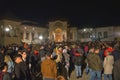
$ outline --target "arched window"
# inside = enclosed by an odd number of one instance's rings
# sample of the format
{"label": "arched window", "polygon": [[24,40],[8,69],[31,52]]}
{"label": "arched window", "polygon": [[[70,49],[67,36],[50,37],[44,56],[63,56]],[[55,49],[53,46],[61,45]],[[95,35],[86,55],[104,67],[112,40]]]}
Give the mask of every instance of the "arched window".
{"label": "arched window", "polygon": [[26,38],[28,41],[29,37],[29,32],[27,32],[26,34]]}

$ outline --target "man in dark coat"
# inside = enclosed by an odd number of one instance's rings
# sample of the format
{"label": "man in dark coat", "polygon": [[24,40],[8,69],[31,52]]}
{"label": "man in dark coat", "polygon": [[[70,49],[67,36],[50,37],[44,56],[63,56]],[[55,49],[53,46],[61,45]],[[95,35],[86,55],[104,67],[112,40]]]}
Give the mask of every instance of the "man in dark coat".
{"label": "man in dark coat", "polygon": [[120,74],[119,76],[120,72],[120,53],[119,48],[115,48],[115,49],[112,53],[112,54],[114,58],[114,63],[113,70],[113,74],[114,80],[120,80]]}
{"label": "man in dark coat", "polygon": [[5,54],[4,53],[4,48],[1,48],[0,51],[0,64],[4,63]]}
{"label": "man in dark coat", "polygon": [[28,80],[27,77],[28,79],[27,74],[27,68],[25,64],[22,59],[22,56],[19,54],[15,56],[15,65],[14,70],[15,76],[15,80]]}
{"label": "man in dark coat", "polygon": [[74,58],[74,63],[75,67],[76,77],[78,78],[82,77],[82,68],[83,58],[83,54],[82,54],[77,51],[76,52],[74,55],[75,55]]}
{"label": "man in dark coat", "polygon": [[120,59],[118,60],[114,63],[113,74],[114,80],[120,80],[120,74],[119,76],[120,72]]}

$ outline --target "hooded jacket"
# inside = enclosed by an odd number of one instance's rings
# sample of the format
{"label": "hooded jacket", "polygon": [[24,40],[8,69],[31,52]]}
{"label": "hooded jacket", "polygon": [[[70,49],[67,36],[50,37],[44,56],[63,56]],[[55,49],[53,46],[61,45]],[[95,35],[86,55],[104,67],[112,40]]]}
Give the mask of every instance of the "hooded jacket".
{"label": "hooded jacket", "polygon": [[41,65],[41,71],[44,78],[56,78],[57,74],[57,69],[56,64],[53,60],[49,59],[47,59],[43,61]]}

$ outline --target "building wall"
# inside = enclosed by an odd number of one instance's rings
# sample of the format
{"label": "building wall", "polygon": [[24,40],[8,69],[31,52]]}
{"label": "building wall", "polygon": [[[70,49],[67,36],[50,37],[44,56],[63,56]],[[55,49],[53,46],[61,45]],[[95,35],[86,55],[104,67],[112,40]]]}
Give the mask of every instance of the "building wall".
{"label": "building wall", "polygon": [[[46,27],[37,26],[31,25],[33,26],[28,25],[24,25],[23,26],[22,21],[19,21],[13,20],[4,19],[0,21],[0,27],[1,25],[0,32],[0,36],[1,40],[0,41],[0,45],[6,45],[14,43],[21,44],[19,43],[24,42],[31,43],[32,40],[34,44],[35,43],[39,43],[37,42],[41,40],[38,39],[40,34],[41,35],[43,36],[43,40],[47,39],[48,37],[48,29],[44,28]],[[36,42],[34,42],[32,39],[32,37],[31,33],[37,34],[39,36],[36,36],[37,40]],[[30,33],[29,36],[29,38],[27,39],[25,39],[25,34],[26,32]],[[9,28],[9,31],[5,31],[6,28]],[[3,31],[3,36],[2,34]]]}
{"label": "building wall", "polygon": [[[107,27],[103,27],[89,28],[79,29],[78,32],[79,37],[80,36],[79,40],[82,42],[86,42],[94,40],[108,41],[114,41],[114,40],[116,37],[119,41],[120,39],[120,27],[118,26],[105,26]],[[86,31],[83,30],[86,29]],[[104,34],[107,33],[107,35]],[[88,36],[89,33],[90,36]]]}
{"label": "building wall", "polygon": [[[94,31],[96,38],[101,40],[104,41],[113,41],[114,39],[114,27],[112,26],[108,26],[110,27],[105,27],[95,28]],[[106,35],[105,37],[105,33],[107,33]]]}
{"label": "building wall", "polygon": [[77,36],[78,34],[78,40],[82,42],[86,42],[91,41],[93,40],[91,39],[95,37],[95,33],[93,28],[82,28],[84,29],[79,29],[78,32]]}
{"label": "building wall", "polygon": [[[26,42],[30,44],[32,43],[37,44],[35,43],[40,43],[39,36],[42,36],[43,37],[42,41],[46,41],[44,40],[48,39],[48,29],[47,29],[43,27],[42,27],[38,26],[40,27],[35,26],[23,25],[20,26],[22,27],[21,31],[23,35],[21,36],[23,36],[22,39],[23,42]],[[28,33],[28,37],[27,35]],[[33,35],[32,36],[32,34],[33,34]],[[29,38],[26,38],[27,37]]]}
{"label": "building wall", "polygon": [[[109,41],[113,41],[116,37],[119,41],[120,39],[120,26],[111,26],[103,27],[89,28],[79,29],[76,27],[69,27],[68,22],[66,21],[57,20],[49,22],[48,28],[42,26],[30,25],[26,24],[22,24],[22,21],[18,20],[14,20],[4,19],[2,20],[0,20],[0,45],[6,45],[14,43],[20,44],[21,42],[25,42],[31,44],[37,44],[41,43],[47,39],[49,39],[51,41],[55,41],[54,36],[55,31],[57,30],[61,30],[60,34],[62,35],[61,41],[76,41],[78,40],[82,42],[86,42],[94,40]],[[10,30],[7,32],[6,33],[5,28],[9,28]],[[38,38],[40,37],[38,36],[42,36],[43,38],[42,40]],[[106,33],[107,35],[104,34]]]}
{"label": "building wall", "polygon": [[[20,41],[20,39],[19,35],[20,37],[19,33],[19,29],[20,25],[19,27],[20,23],[19,21],[16,21],[4,19],[0,21],[3,21],[1,22],[0,23],[0,24],[3,35],[0,36],[2,37],[0,43],[2,45],[6,45],[14,43],[18,43],[19,45]],[[7,28],[9,28],[9,31],[4,30]],[[16,34],[15,35],[15,33],[16,33]]]}
{"label": "building wall", "polygon": [[0,44],[2,45],[4,42],[4,40],[3,37],[4,39],[3,35],[4,31],[3,30],[3,22],[4,21],[0,20]]}
{"label": "building wall", "polygon": [[68,41],[77,41],[78,40],[78,36],[77,33],[78,35],[77,27],[71,27],[70,30],[70,36],[69,34],[70,37]]}
{"label": "building wall", "polygon": [[114,37],[118,39],[120,42],[120,26],[115,26],[114,29]]}
{"label": "building wall", "polygon": [[[60,32],[62,39],[61,37],[61,41],[67,41],[67,29],[68,25],[67,21],[63,21],[57,20],[55,21],[49,22],[49,38],[51,41],[55,41],[56,35],[57,33],[55,32],[58,28],[59,29],[61,30],[61,34]],[[64,38],[63,40],[63,36],[64,34]],[[58,34],[59,34],[60,33],[58,33]]]}

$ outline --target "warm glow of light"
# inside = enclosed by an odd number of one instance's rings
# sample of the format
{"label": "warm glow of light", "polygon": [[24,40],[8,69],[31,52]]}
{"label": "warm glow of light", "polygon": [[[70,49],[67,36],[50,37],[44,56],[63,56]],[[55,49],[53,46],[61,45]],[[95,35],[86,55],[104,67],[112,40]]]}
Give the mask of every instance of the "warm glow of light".
{"label": "warm glow of light", "polygon": [[40,35],[39,38],[41,41],[43,38],[43,36]]}
{"label": "warm glow of light", "polygon": [[5,30],[7,32],[11,31],[10,30],[10,29],[6,27]]}
{"label": "warm glow of light", "polygon": [[84,29],[84,33],[86,30],[87,29]]}

